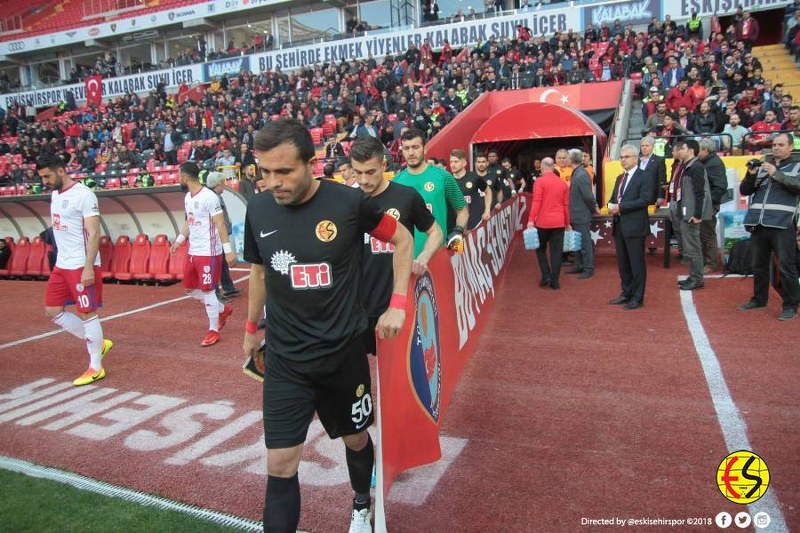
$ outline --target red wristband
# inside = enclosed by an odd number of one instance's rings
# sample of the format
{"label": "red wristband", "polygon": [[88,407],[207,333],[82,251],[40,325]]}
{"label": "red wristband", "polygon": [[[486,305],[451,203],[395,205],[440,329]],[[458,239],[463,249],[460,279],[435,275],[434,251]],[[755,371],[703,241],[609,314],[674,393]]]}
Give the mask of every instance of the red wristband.
{"label": "red wristband", "polygon": [[257,322],[248,320],[245,325],[245,330],[247,334],[253,334],[257,333]]}
{"label": "red wristband", "polygon": [[389,308],[394,308],[398,309],[405,310],[406,305],[407,301],[407,297],[408,296],[396,293],[392,293],[391,300],[390,298]]}

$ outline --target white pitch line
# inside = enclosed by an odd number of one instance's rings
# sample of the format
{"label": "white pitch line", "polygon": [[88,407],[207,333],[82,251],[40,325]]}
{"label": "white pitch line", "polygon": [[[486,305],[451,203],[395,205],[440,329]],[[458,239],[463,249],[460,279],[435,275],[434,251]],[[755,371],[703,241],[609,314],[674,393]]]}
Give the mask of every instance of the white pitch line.
{"label": "white pitch line", "polygon": [[182,513],[200,519],[209,521],[224,526],[246,531],[263,532],[263,527],[261,522],[235,516],[136,491],[58,469],[38,465],[10,457],[0,456],[0,468],[37,478],[47,479],[106,496],[118,498],[134,503]]}
{"label": "white pitch line", "polygon": [[[181,301],[191,298],[187,295],[144,306],[101,318],[101,322],[105,322],[111,320],[124,317]],[[62,333],[65,331],[62,329],[57,329],[0,345],[0,350],[2,350]],[[250,276],[246,276],[232,281],[235,284],[247,280]]]}
{"label": "white pitch line", "polygon": [[[711,345],[704,328],[701,323],[693,299],[691,291],[680,291],[682,310],[702,367],[728,452],[732,453],[741,450],[753,450],[747,435],[747,426],[731,396],[718,359]],[[773,533],[788,533],[788,528],[774,489],[765,492],[763,497],[748,506],[752,515],[761,512],[767,512],[772,519],[770,525],[762,531]]]}

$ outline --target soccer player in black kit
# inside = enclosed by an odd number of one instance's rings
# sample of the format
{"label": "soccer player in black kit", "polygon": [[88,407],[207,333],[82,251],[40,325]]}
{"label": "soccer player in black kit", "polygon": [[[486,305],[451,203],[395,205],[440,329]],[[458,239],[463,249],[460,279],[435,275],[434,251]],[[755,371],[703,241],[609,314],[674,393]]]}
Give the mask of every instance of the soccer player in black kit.
{"label": "soccer player in black kit", "polygon": [[350,533],[371,531],[370,488],[374,456],[373,445],[367,430],[373,419],[370,372],[363,341],[368,322],[360,300],[362,288],[362,250],[365,232],[396,247],[393,255],[394,285],[388,308],[377,321],[377,334],[384,339],[398,335],[405,319],[405,302],[412,264],[413,240],[407,229],[385,213],[376,202],[360,190],[312,178],[317,159],[309,131],[295,119],[269,122],[256,135],[254,149],[268,194],[255,195],[248,204],[245,225],[244,258],[252,264],[249,283],[248,316],[243,347],[246,356],[258,357],[257,323],[266,304],[267,337],[263,391],[263,410],[268,463],[268,473],[264,513],[264,530],[270,533],[296,532],[300,514],[300,490],[297,472],[307,432],[315,412],[331,438],[342,438],[346,447],[346,460],[354,494]]}
{"label": "soccer player in black kit", "polygon": [[[396,219],[412,234],[415,226],[421,232],[425,233],[427,237],[424,247],[413,263],[412,271],[415,275],[427,272],[427,263],[442,244],[443,232],[426,206],[422,197],[414,188],[387,181],[384,177],[386,166],[384,154],[385,148],[378,139],[369,136],[357,139],[352,145],[349,154],[354,178],[362,190],[373,198],[385,213]],[[368,353],[375,354],[375,338],[374,329],[379,316],[388,308],[391,299],[393,282],[392,259],[395,247],[365,233],[363,262],[364,268],[364,305],[370,325],[366,332],[365,341]]]}

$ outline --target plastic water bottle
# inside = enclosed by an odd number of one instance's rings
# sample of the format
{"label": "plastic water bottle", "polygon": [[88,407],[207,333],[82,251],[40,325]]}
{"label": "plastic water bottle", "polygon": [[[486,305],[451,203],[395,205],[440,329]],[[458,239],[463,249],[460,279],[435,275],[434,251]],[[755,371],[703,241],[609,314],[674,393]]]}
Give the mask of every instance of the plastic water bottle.
{"label": "plastic water bottle", "polygon": [[537,228],[533,228],[528,228],[523,231],[523,237],[524,241],[525,249],[530,250],[535,250],[540,246]]}

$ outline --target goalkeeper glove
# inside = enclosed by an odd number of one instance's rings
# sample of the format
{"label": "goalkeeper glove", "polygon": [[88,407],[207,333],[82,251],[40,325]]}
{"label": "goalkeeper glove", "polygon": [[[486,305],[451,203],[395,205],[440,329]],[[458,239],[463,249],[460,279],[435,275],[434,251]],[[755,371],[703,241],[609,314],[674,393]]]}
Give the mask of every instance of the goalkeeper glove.
{"label": "goalkeeper glove", "polygon": [[446,245],[447,248],[459,254],[464,252],[464,229],[460,226],[455,226],[448,236],[447,238]]}

